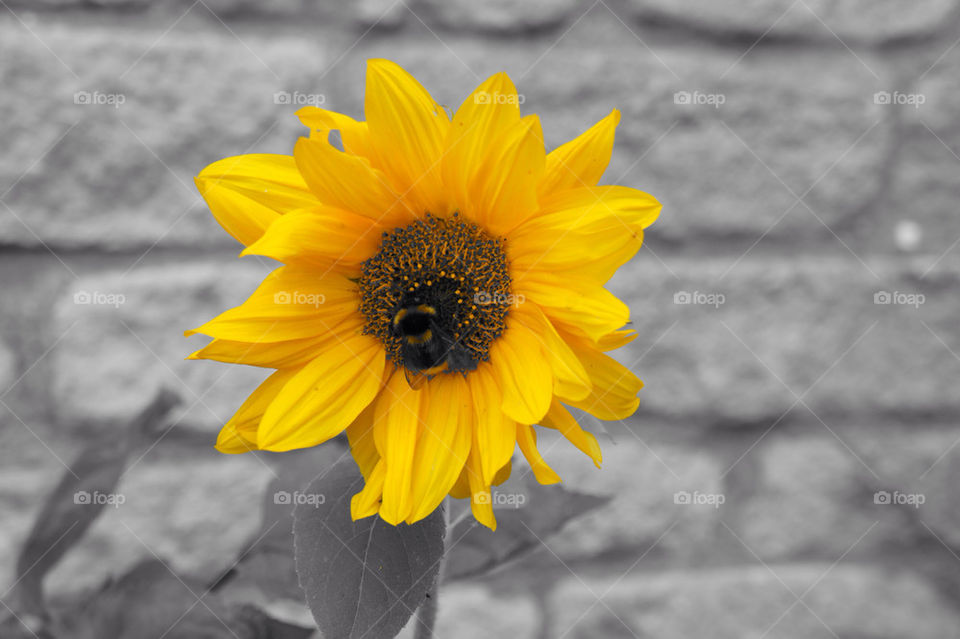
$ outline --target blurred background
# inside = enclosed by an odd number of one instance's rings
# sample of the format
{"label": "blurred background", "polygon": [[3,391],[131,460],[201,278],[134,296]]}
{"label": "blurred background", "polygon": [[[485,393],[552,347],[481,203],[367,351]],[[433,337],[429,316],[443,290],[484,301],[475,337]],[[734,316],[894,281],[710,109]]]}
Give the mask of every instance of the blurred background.
{"label": "blurred background", "polygon": [[310,103],[361,117],[366,58],[390,57],[414,74],[440,102],[455,108],[484,77],[505,69],[518,87],[524,112],[540,114],[549,148],[573,137],[616,107],[623,113],[607,181],[653,193],[665,205],[639,256],[617,274],[610,287],[630,304],[639,338],[616,355],[646,381],[639,412],[627,422],[605,425],[603,471],[566,444],[547,439],[545,457],[572,489],[613,496],[607,504],[561,529],[526,559],[479,581],[449,585],[441,594],[440,637],[731,637],[938,638],[960,636],[960,322],[960,210],[960,12],[956,0],[689,0],[390,1],[248,0],[6,0],[0,3],[0,469],[0,593],[6,608],[19,551],[46,496],[90,442],[116,442],[162,386],[182,397],[171,424],[139,443],[119,481],[123,504],[113,504],[47,578],[48,597],[68,599],[155,555],[176,571],[208,576],[229,567],[260,526],[260,498],[283,456],[224,456],[212,450],[215,434],[265,372],[183,358],[204,343],[181,332],[243,300],[272,265],[256,258],[235,259],[241,247],[216,225],[191,180],[205,165],[223,157],[252,152],[289,153],[302,130],[293,112]]}

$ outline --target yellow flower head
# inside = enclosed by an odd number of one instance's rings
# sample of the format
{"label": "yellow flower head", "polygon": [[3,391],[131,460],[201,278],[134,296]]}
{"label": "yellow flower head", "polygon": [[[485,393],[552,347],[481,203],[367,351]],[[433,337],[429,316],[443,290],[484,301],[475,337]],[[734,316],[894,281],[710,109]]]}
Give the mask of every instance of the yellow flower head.
{"label": "yellow flower head", "polygon": [[222,430],[216,447],[223,452],[281,451],[317,445],[345,431],[366,485],[351,501],[354,519],[378,513],[389,524],[419,521],[436,509],[446,495],[471,498],[474,517],[489,528],[496,528],[489,490],[508,477],[516,444],[542,484],[560,481],[537,451],[535,425],[557,430],[599,466],[602,456],[595,437],[578,426],[567,405],[608,420],[624,419],[636,410],[641,380],[604,353],[632,340],[628,308],[603,287],[616,269],[635,254],[661,206],[651,195],[625,187],[596,185],[609,162],[619,114],[616,110],[575,139],[546,154],[537,115],[520,115],[516,89],[502,72],[483,82],[451,117],[412,76],[391,61],[368,62],[364,121],[311,106],[296,112],[311,135],[297,141],[292,155],[246,155],[224,159],[205,168],[195,181],[217,219],[246,248],[243,253],[271,257],[282,263],[245,302],[191,331],[215,338],[192,356],[277,369],[248,398]]}

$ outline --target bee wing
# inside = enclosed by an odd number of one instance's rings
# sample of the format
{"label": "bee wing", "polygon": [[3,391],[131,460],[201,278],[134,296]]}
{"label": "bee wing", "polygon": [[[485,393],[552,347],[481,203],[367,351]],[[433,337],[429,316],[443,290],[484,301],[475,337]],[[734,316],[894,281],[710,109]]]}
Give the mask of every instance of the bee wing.
{"label": "bee wing", "polygon": [[421,371],[415,371],[403,366],[404,373],[407,381],[411,389],[418,390],[422,388],[430,377]]}

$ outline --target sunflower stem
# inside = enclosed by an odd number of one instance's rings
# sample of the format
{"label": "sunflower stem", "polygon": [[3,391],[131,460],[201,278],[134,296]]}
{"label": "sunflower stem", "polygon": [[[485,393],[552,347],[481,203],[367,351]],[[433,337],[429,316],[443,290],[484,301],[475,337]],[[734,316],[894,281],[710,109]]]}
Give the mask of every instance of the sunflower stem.
{"label": "sunflower stem", "polygon": [[449,496],[442,505],[445,521],[444,553],[434,587],[427,593],[427,597],[417,610],[417,621],[414,639],[433,639],[438,609],[439,590],[444,578],[446,557],[451,545],[452,529],[455,522],[451,522],[451,514]]}
{"label": "sunflower stem", "polygon": [[433,639],[437,613],[437,594],[438,588],[436,587],[427,593],[427,597],[419,607],[417,613],[417,621],[414,639]]}

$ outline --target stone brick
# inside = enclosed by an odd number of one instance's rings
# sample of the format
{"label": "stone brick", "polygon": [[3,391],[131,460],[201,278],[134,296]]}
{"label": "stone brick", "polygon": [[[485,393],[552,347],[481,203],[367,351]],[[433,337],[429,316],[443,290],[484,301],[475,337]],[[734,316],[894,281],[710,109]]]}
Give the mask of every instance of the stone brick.
{"label": "stone brick", "polygon": [[417,13],[421,12],[431,22],[446,29],[476,31],[498,33],[514,33],[531,31],[558,26],[572,18],[578,5],[574,0],[540,0],[532,2],[517,3],[506,0],[479,3],[466,0],[454,0],[450,2],[439,0],[422,0],[412,3]]}
{"label": "stone brick", "polygon": [[746,548],[745,559],[754,553],[765,560],[811,556],[839,557],[849,550],[853,557],[868,555],[891,542],[904,543],[901,533],[910,529],[910,516],[901,510],[881,507],[874,503],[873,494],[879,482],[871,476],[871,469],[861,463],[855,451],[847,448],[824,429],[823,433],[803,436],[774,434],[767,437],[749,454],[757,459],[760,467],[752,487],[753,493],[738,510],[737,520],[728,522]]}
{"label": "stone brick", "polygon": [[[951,292],[958,280],[957,261],[944,260],[937,271],[921,279],[925,265],[917,260],[870,260],[862,264],[838,245],[829,255],[775,259],[770,256],[691,258],[637,258],[615,275],[610,288],[630,305],[640,337],[616,355],[645,381],[639,415],[654,413],[673,416],[683,422],[769,424],[794,407],[787,420],[806,415],[806,406],[827,421],[837,415],[874,415],[889,412],[904,415],[950,414],[960,409],[960,400],[952,388],[960,363],[950,351],[958,352],[960,341]],[[674,296],[687,294],[691,301],[718,302],[723,294],[723,304],[677,304]],[[877,294],[893,303],[875,304]],[[656,246],[655,232],[649,233],[648,244]],[[924,302],[915,307],[909,301]]]}
{"label": "stone brick", "polygon": [[[435,633],[437,637],[453,637],[465,639],[479,639],[499,636],[532,639],[539,636],[540,619],[538,610],[531,597],[515,594],[493,594],[488,587],[481,585],[445,584],[439,594],[438,615]],[[402,639],[413,639],[417,622],[414,618],[398,636]]]}
{"label": "stone brick", "polygon": [[632,0],[632,8],[641,20],[666,20],[722,35],[739,35],[748,47],[750,38],[801,38],[819,41],[830,41],[839,38],[852,44],[862,42],[877,42],[906,37],[916,37],[935,33],[950,15],[956,4],[950,0],[924,0],[907,4],[893,0],[809,0],[797,3],[787,0],[758,2],[754,0],[726,0],[719,2],[701,0],[681,6],[665,0]]}
{"label": "stone brick", "polygon": [[[604,181],[630,185],[651,192],[663,202],[665,211],[650,234],[677,243],[714,246],[720,236],[730,250],[745,251],[761,237],[764,245],[835,240],[828,227],[840,230],[878,192],[890,135],[882,107],[873,103],[873,95],[883,84],[870,71],[883,72],[883,65],[865,53],[858,59],[846,51],[795,51],[780,49],[740,56],[742,51],[698,42],[696,48],[660,39],[640,40],[599,4],[560,37],[534,34],[521,42],[505,39],[492,48],[486,40],[461,34],[436,35],[425,31],[419,39],[398,33],[371,42],[338,65],[339,98],[352,114],[361,112],[365,57],[387,56],[406,66],[441,102],[455,109],[481,79],[506,69],[522,94],[522,111],[541,115],[546,143],[551,148],[575,136],[616,107],[623,112],[614,157]],[[814,214],[794,197],[802,195]],[[691,104],[676,104],[688,95]],[[710,100],[724,104],[692,104]]]}
{"label": "stone brick", "polygon": [[[937,259],[947,251],[954,251],[960,239],[960,219],[957,215],[956,203],[960,197],[960,127],[955,116],[960,105],[960,55],[955,50],[941,60],[935,58],[943,52],[939,45],[920,61],[914,60],[913,77],[921,76],[918,84],[906,83],[890,86],[887,92],[891,103],[885,108],[896,112],[902,124],[893,175],[885,195],[878,203],[875,215],[865,216],[857,230],[876,246],[915,251],[923,255],[929,268],[936,268]],[[904,224],[915,225],[916,240],[911,243],[903,243]]]}
{"label": "stone brick", "polygon": [[767,636],[773,639],[792,637],[888,637],[909,636],[919,639],[952,636],[960,617],[942,600],[932,586],[911,573],[882,568],[824,563],[804,566],[758,566],[701,571],[678,571],[655,574],[631,573],[619,581],[616,572],[608,577],[569,577],[553,591],[548,617],[551,624],[549,636],[626,638],[651,636],[666,639],[709,636],[718,639]]}
{"label": "stone brick", "polygon": [[603,453],[603,468],[598,470],[586,456],[564,440],[547,431],[540,430],[539,447],[544,457],[571,490],[610,496],[611,500],[606,506],[571,522],[546,542],[552,551],[565,559],[578,559],[612,552],[622,549],[645,550],[657,544],[650,552],[651,557],[665,555],[682,556],[687,560],[703,559],[702,554],[717,527],[722,510],[707,504],[677,504],[675,498],[680,492],[720,495],[723,491],[720,478],[720,462],[705,451],[698,451],[656,441],[642,441],[639,435],[625,429],[611,430],[611,437],[599,437]]}
{"label": "stone brick", "polygon": [[241,29],[234,35],[218,22],[206,22],[202,5],[198,5],[167,34],[161,29],[144,34],[129,30],[36,23],[28,30],[12,19],[0,23],[0,80],[6,88],[0,103],[0,132],[7,149],[0,163],[0,189],[5,207],[0,207],[0,230],[7,243],[35,246],[127,249],[157,245],[235,245],[210,216],[191,180],[208,163],[228,156],[251,152],[290,152],[296,137],[304,131],[293,114],[297,105],[275,103],[275,94],[286,91],[292,100],[319,93],[317,80],[328,62],[321,40],[253,35]]}
{"label": "stone brick", "polygon": [[225,258],[216,263],[174,263],[138,268],[126,274],[115,271],[86,276],[74,282],[57,303],[54,311],[56,334],[63,337],[50,355],[54,364],[53,391],[58,414],[64,420],[100,423],[130,418],[152,399],[159,386],[166,385],[183,396],[185,404],[173,412],[176,422],[213,429],[223,424],[270,370],[205,361],[183,361],[186,356],[206,343],[204,337],[185,339],[181,333],[244,301],[270,269],[260,262]]}

